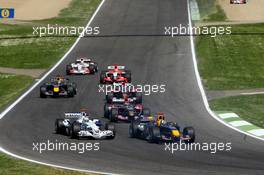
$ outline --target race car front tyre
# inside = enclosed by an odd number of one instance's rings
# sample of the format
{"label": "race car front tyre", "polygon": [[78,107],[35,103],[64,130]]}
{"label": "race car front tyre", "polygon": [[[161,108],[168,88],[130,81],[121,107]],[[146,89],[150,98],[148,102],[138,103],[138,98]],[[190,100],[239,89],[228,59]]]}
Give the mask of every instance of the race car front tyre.
{"label": "race car front tyre", "polygon": [[190,139],[189,140],[185,140],[185,143],[188,143],[186,144],[190,143],[194,143],[195,139],[195,131],[193,127],[185,127],[183,130],[183,136],[184,138],[189,137]]}
{"label": "race car front tyre", "polygon": [[112,103],[112,102],[114,95],[111,91],[110,93],[109,93],[106,95],[106,99],[107,103]]}
{"label": "race car front tyre", "polygon": [[74,122],[72,125],[71,129],[72,129],[70,133],[71,134],[71,138],[74,139],[78,139],[79,137],[78,133],[81,131],[81,124],[77,122]]}
{"label": "race car front tyre", "polygon": [[105,129],[108,130],[112,131],[113,133],[113,135],[111,136],[106,137],[109,139],[114,139],[116,134],[115,126],[112,124],[106,123],[105,125]]}
{"label": "race car front tyre", "polygon": [[155,126],[153,126],[149,128],[149,135],[148,142],[151,143],[159,143],[161,136],[160,132],[160,128]]}
{"label": "race car front tyre", "polygon": [[142,93],[136,92],[136,102],[137,104],[141,104],[142,102]]}
{"label": "race car front tyre", "polygon": [[109,119],[110,119],[111,122],[118,122],[118,109],[112,109],[110,115]]}
{"label": "race car front tyre", "polygon": [[104,116],[105,118],[109,118],[109,106],[110,105],[106,104],[104,106]]}
{"label": "race car front tyre", "polygon": [[47,97],[45,93],[46,93],[47,90],[45,86],[41,86],[40,89],[40,98],[46,98]]}
{"label": "race car front tyre", "polygon": [[63,123],[64,119],[56,119],[55,124],[55,130],[56,134],[65,134],[65,127]]}

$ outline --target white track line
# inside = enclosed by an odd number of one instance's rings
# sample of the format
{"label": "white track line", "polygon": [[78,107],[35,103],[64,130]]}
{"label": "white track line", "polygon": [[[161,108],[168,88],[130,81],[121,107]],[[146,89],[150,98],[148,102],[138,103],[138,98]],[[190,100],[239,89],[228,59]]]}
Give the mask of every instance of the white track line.
{"label": "white track line", "polygon": [[[77,45],[81,38],[82,34],[84,34],[85,30],[83,32],[78,38],[72,46],[68,51],[52,68],[38,81],[29,89],[14,102],[0,114],[0,120],[20,102],[35,88],[51,73],[58,67],[75,47]],[[58,165],[42,162],[38,161],[21,156],[15,154],[8,151],[1,147],[0,148],[0,152],[2,152],[13,157],[27,161],[34,163],[35,163],[48,166],[70,170],[83,172],[101,174],[113,174],[108,172],[103,172],[88,170],[73,168]],[[105,1],[106,0],[102,0],[86,26],[86,30],[90,25],[101,8]]]}
{"label": "white track line", "polygon": [[[214,112],[210,109],[209,104],[207,100],[207,98],[203,87],[200,76],[198,69],[196,54],[195,49],[194,43],[193,32],[194,31],[190,30],[190,40],[192,56],[194,67],[194,69],[198,85],[202,96],[203,102],[205,106],[206,109],[211,116],[219,122],[228,127],[239,132],[252,137],[259,140],[264,141],[264,138],[261,138],[254,135],[240,130],[230,125],[223,121],[218,117],[214,114]],[[190,0],[187,0],[188,10],[189,26],[192,30],[192,24],[190,10]]]}

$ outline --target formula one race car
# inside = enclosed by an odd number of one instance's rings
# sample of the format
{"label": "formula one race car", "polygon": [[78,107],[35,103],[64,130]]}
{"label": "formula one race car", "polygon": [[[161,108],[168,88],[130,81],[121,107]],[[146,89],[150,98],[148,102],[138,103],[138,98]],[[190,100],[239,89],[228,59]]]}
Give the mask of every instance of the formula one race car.
{"label": "formula one race car", "polygon": [[125,69],[125,66],[121,66],[115,65],[113,66],[108,66],[108,70],[106,71],[102,71],[100,74],[100,83],[103,84],[110,83],[110,84],[114,83],[118,83],[122,82],[131,83],[131,73],[130,71]]}
{"label": "formula one race car", "polygon": [[78,138],[76,139],[83,137],[98,139],[112,139],[116,136],[115,126],[107,123],[103,124],[101,120],[95,119],[90,119],[89,115],[85,112],[79,112],[77,113],[65,113],[65,118],[63,119],[56,119],[55,124],[55,131],[57,134],[61,134],[69,136],[72,138]]}
{"label": "formula one race car", "polygon": [[118,120],[125,121],[129,122],[134,120],[144,115],[144,116],[148,116],[151,114],[150,109],[146,108],[142,108],[144,107],[140,104],[132,104],[128,102],[124,102],[126,103],[114,103],[110,104],[106,103],[104,107],[104,117],[109,119],[112,122],[118,122]]}
{"label": "formula one race car", "polygon": [[106,94],[106,102],[109,103],[121,103],[126,101],[126,100],[130,102],[131,103],[141,104],[142,102],[142,93],[136,91],[133,85],[129,83],[114,83],[113,88],[114,90]]}
{"label": "formula one race car", "polygon": [[246,4],[247,2],[247,0],[230,0],[230,4]]}
{"label": "formula one race car", "polygon": [[79,74],[83,75],[81,74],[93,74],[97,72],[98,70],[98,68],[97,63],[96,63],[90,60],[92,59],[83,58],[80,58],[75,61],[75,63],[71,63],[70,65],[66,65],[66,74],[68,75]]}
{"label": "formula one race car", "polygon": [[146,140],[151,143],[158,143],[163,141],[168,142],[177,142],[182,141],[186,143],[193,143],[195,140],[195,132],[193,128],[191,127],[186,127],[181,130],[177,123],[171,122],[167,122],[166,123],[165,118],[163,113],[159,113],[157,114],[157,118],[155,121],[153,117],[142,117],[132,121],[129,127],[129,134],[131,138],[141,138]]}
{"label": "formula one race car", "polygon": [[76,84],[69,81],[69,79],[67,79],[61,76],[57,76],[57,77],[51,79],[49,83],[44,83],[40,88],[40,97],[42,98],[46,98],[47,96],[58,97],[58,96],[73,97],[77,94],[77,91]]}

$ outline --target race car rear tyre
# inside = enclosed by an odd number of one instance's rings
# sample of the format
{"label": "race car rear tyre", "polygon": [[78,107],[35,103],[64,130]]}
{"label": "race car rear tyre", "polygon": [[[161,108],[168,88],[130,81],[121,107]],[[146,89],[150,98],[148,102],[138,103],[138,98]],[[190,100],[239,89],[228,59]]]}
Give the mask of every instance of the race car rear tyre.
{"label": "race car rear tyre", "polygon": [[137,104],[141,104],[142,102],[142,93],[136,92],[136,102]]}
{"label": "race car rear tyre", "polygon": [[111,91],[110,93],[109,93],[106,95],[106,99],[107,103],[112,103],[112,102],[114,95]]}
{"label": "race car rear tyre", "polygon": [[149,108],[143,108],[143,115],[146,116],[150,116],[151,114],[151,112]]}
{"label": "race car rear tyre", "polygon": [[185,127],[183,130],[183,137],[189,136],[190,138],[190,139],[185,141],[185,143],[194,143],[195,139],[195,131],[193,127]]}
{"label": "race car rear tyre", "polygon": [[55,130],[56,134],[65,134],[65,127],[63,123],[64,119],[56,119],[55,124]]}
{"label": "race car rear tyre", "polygon": [[138,137],[137,126],[135,122],[133,120],[129,126],[129,135],[131,138],[135,138]]}
{"label": "race car rear tyre", "polygon": [[112,108],[111,113],[109,118],[111,122],[118,122],[118,109],[113,109]]}
{"label": "race car rear tyre", "polygon": [[149,137],[148,142],[151,143],[158,143],[159,142],[161,137],[160,132],[160,128],[158,127],[152,126],[154,127],[150,127],[149,130]]}
{"label": "race car rear tyre", "polygon": [[70,65],[66,65],[66,75],[70,75],[71,73],[70,72],[72,68],[72,66]]}
{"label": "race car rear tyre", "polygon": [[95,65],[90,65],[89,68],[91,74],[95,74],[96,70],[96,69]]}
{"label": "race car rear tyre", "polygon": [[110,105],[106,104],[104,106],[104,116],[105,118],[109,118],[109,106]]}
{"label": "race car rear tyre", "polygon": [[71,138],[74,139],[78,139],[79,138],[78,134],[81,130],[81,124],[77,122],[74,122],[72,125]]}

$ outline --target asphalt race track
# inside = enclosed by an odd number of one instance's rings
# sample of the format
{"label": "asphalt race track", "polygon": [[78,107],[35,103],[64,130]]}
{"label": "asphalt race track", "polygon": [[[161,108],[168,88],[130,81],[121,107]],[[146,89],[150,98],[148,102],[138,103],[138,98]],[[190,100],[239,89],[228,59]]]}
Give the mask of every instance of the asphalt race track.
{"label": "asphalt race track", "polygon": [[[115,63],[127,66],[132,72],[132,80],[134,84],[166,84],[166,92],[144,97],[144,104],[155,112],[163,111],[167,116],[167,120],[177,121],[180,125],[185,126],[189,125],[194,126],[196,130],[197,142],[232,142],[232,150],[228,152],[218,152],[214,154],[201,151],[178,151],[173,154],[164,150],[164,144],[150,144],[143,140],[128,138],[128,124],[124,123],[117,124],[117,137],[113,140],[106,140],[100,141],[100,151],[93,151],[80,154],[70,151],[55,151],[40,153],[32,150],[32,142],[39,142],[56,141],[63,142],[82,142],[86,140],[72,140],[64,136],[54,134],[54,122],[56,118],[62,116],[64,112],[77,111],[82,107],[87,107],[93,116],[103,117],[104,94],[98,92],[99,75],[83,76],[74,76],[69,78],[78,84],[78,95],[74,98],[56,98],[39,99],[39,86],[34,90],[1,120],[0,125],[1,130],[0,137],[0,146],[17,155],[43,162],[80,169],[125,174],[241,174],[264,174],[264,144],[260,141],[243,135],[223,125],[210,116],[204,107],[200,91],[198,87],[193,65],[190,42],[190,37],[186,36],[170,37],[161,36],[164,32],[164,26],[188,25],[187,0],[107,0],[93,21],[92,26],[100,26],[101,34],[109,37],[83,37],[78,44],[63,62],[48,78],[60,74],[65,75],[65,65],[81,56],[93,57],[102,70],[107,66]],[[94,139],[87,142],[98,142]]]}

